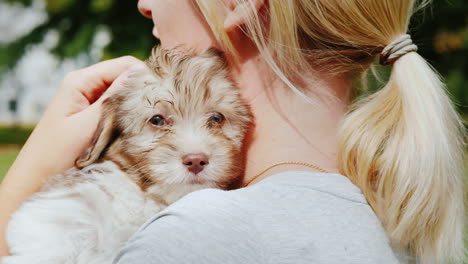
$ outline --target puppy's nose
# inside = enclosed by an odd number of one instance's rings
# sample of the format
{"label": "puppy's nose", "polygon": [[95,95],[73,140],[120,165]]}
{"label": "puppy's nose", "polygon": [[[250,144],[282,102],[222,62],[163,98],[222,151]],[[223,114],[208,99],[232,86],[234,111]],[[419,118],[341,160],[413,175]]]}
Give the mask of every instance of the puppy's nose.
{"label": "puppy's nose", "polygon": [[189,171],[195,174],[197,174],[200,172],[209,164],[208,159],[206,155],[202,153],[191,153],[193,154],[188,154],[182,157],[182,161]]}

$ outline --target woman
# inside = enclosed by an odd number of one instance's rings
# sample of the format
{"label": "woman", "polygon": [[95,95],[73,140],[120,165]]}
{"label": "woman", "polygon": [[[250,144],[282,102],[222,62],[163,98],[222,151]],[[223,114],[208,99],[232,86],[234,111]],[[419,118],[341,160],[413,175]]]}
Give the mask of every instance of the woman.
{"label": "woman", "polygon": [[[191,193],[149,221],[118,255],[116,263],[405,263],[415,256],[423,263],[461,263],[463,256],[463,200],[462,125],[438,77],[417,52],[407,33],[410,16],[428,1],[404,0],[280,0],[176,0],[139,0],[138,6],[141,13],[155,22],[154,34],[165,47],[183,46],[199,51],[214,46],[226,51],[232,75],[252,107],[256,122],[247,143],[244,188],[228,192],[208,190]],[[1,231],[5,229],[9,216],[25,198],[38,189],[45,178],[71,167],[76,157],[86,146],[96,126],[103,91],[122,80],[139,62],[132,58],[119,58],[68,74],[57,95],[10,170],[2,185],[0,214]],[[382,64],[392,67],[391,79],[382,90],[350,105],[354,80],[368,70],[378,55]],[[7,252],[2,242],[2,253]]]}

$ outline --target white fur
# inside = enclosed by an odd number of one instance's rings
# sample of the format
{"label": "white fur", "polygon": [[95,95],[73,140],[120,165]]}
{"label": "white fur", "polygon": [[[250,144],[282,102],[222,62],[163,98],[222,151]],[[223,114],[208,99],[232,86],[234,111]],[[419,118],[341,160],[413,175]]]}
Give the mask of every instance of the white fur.
{"label": "white fur", "polygon": [[[124,173],[112,162],[108,162],[89,166],[80,171],[71,168],[63,177],[81,177],[87,180],[68,186],[62,186],[34,195],[29,201],[25,202],[13,216],[7,230],[7,240],[12,256],[1,259],[1,264],[95,264],[111,263],[117,251],[137,230],[148,218],[164,208],[165,204],[159,204],[150,198]],[[180,188],[183,186],[172,186],[173,192],[164,189],[151,191],[167,195],[170,200],[176,200],[190,191],[201,188],[192,184],[190,188]]]}

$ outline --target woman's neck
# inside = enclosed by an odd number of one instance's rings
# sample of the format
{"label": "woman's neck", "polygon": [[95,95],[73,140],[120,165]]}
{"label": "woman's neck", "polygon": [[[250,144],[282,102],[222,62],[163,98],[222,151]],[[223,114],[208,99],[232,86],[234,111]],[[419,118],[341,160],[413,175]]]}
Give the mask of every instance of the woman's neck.
{"label": "woman's neck", "polygon": [[[271,70],[259,54],[239,60],[231,70],[233,77],[237,82],[244,97],[250,105],[255,119],[255,124],[247,136],[245,148],[246,160],[245,183],[266,168],[276,163],[288,161],[304,162],[318,166],[330,172],[338,172],[337,157],[337,134],[339,123],[345,112],[348,104],[347,100],[351,85],[351,80],[345,76],[336,75],[332,77],[328,77],[316,75],[310,78],[304,87],[299,87],[313,99],[312,104],[286,86]],[[256,179],[253,183],[257,182],[275,173],[291,170],[314,170],[304,166],[288,165],[274,168]],[[326,93],[309,92],[320,89]]]}

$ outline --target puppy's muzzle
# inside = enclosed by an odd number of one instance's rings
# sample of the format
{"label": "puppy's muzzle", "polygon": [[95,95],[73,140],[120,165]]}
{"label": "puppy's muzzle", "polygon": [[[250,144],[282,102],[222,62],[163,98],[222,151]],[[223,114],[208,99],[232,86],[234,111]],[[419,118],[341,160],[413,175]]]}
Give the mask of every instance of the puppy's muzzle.
{"label": "puppy's muzzle", "polygon": [[182,163],[186,166],[188,170],[196,175],[197,174],[201,172],[209,163],[208,157],[203,153],[192,153],[186,155],[182,157]]}

